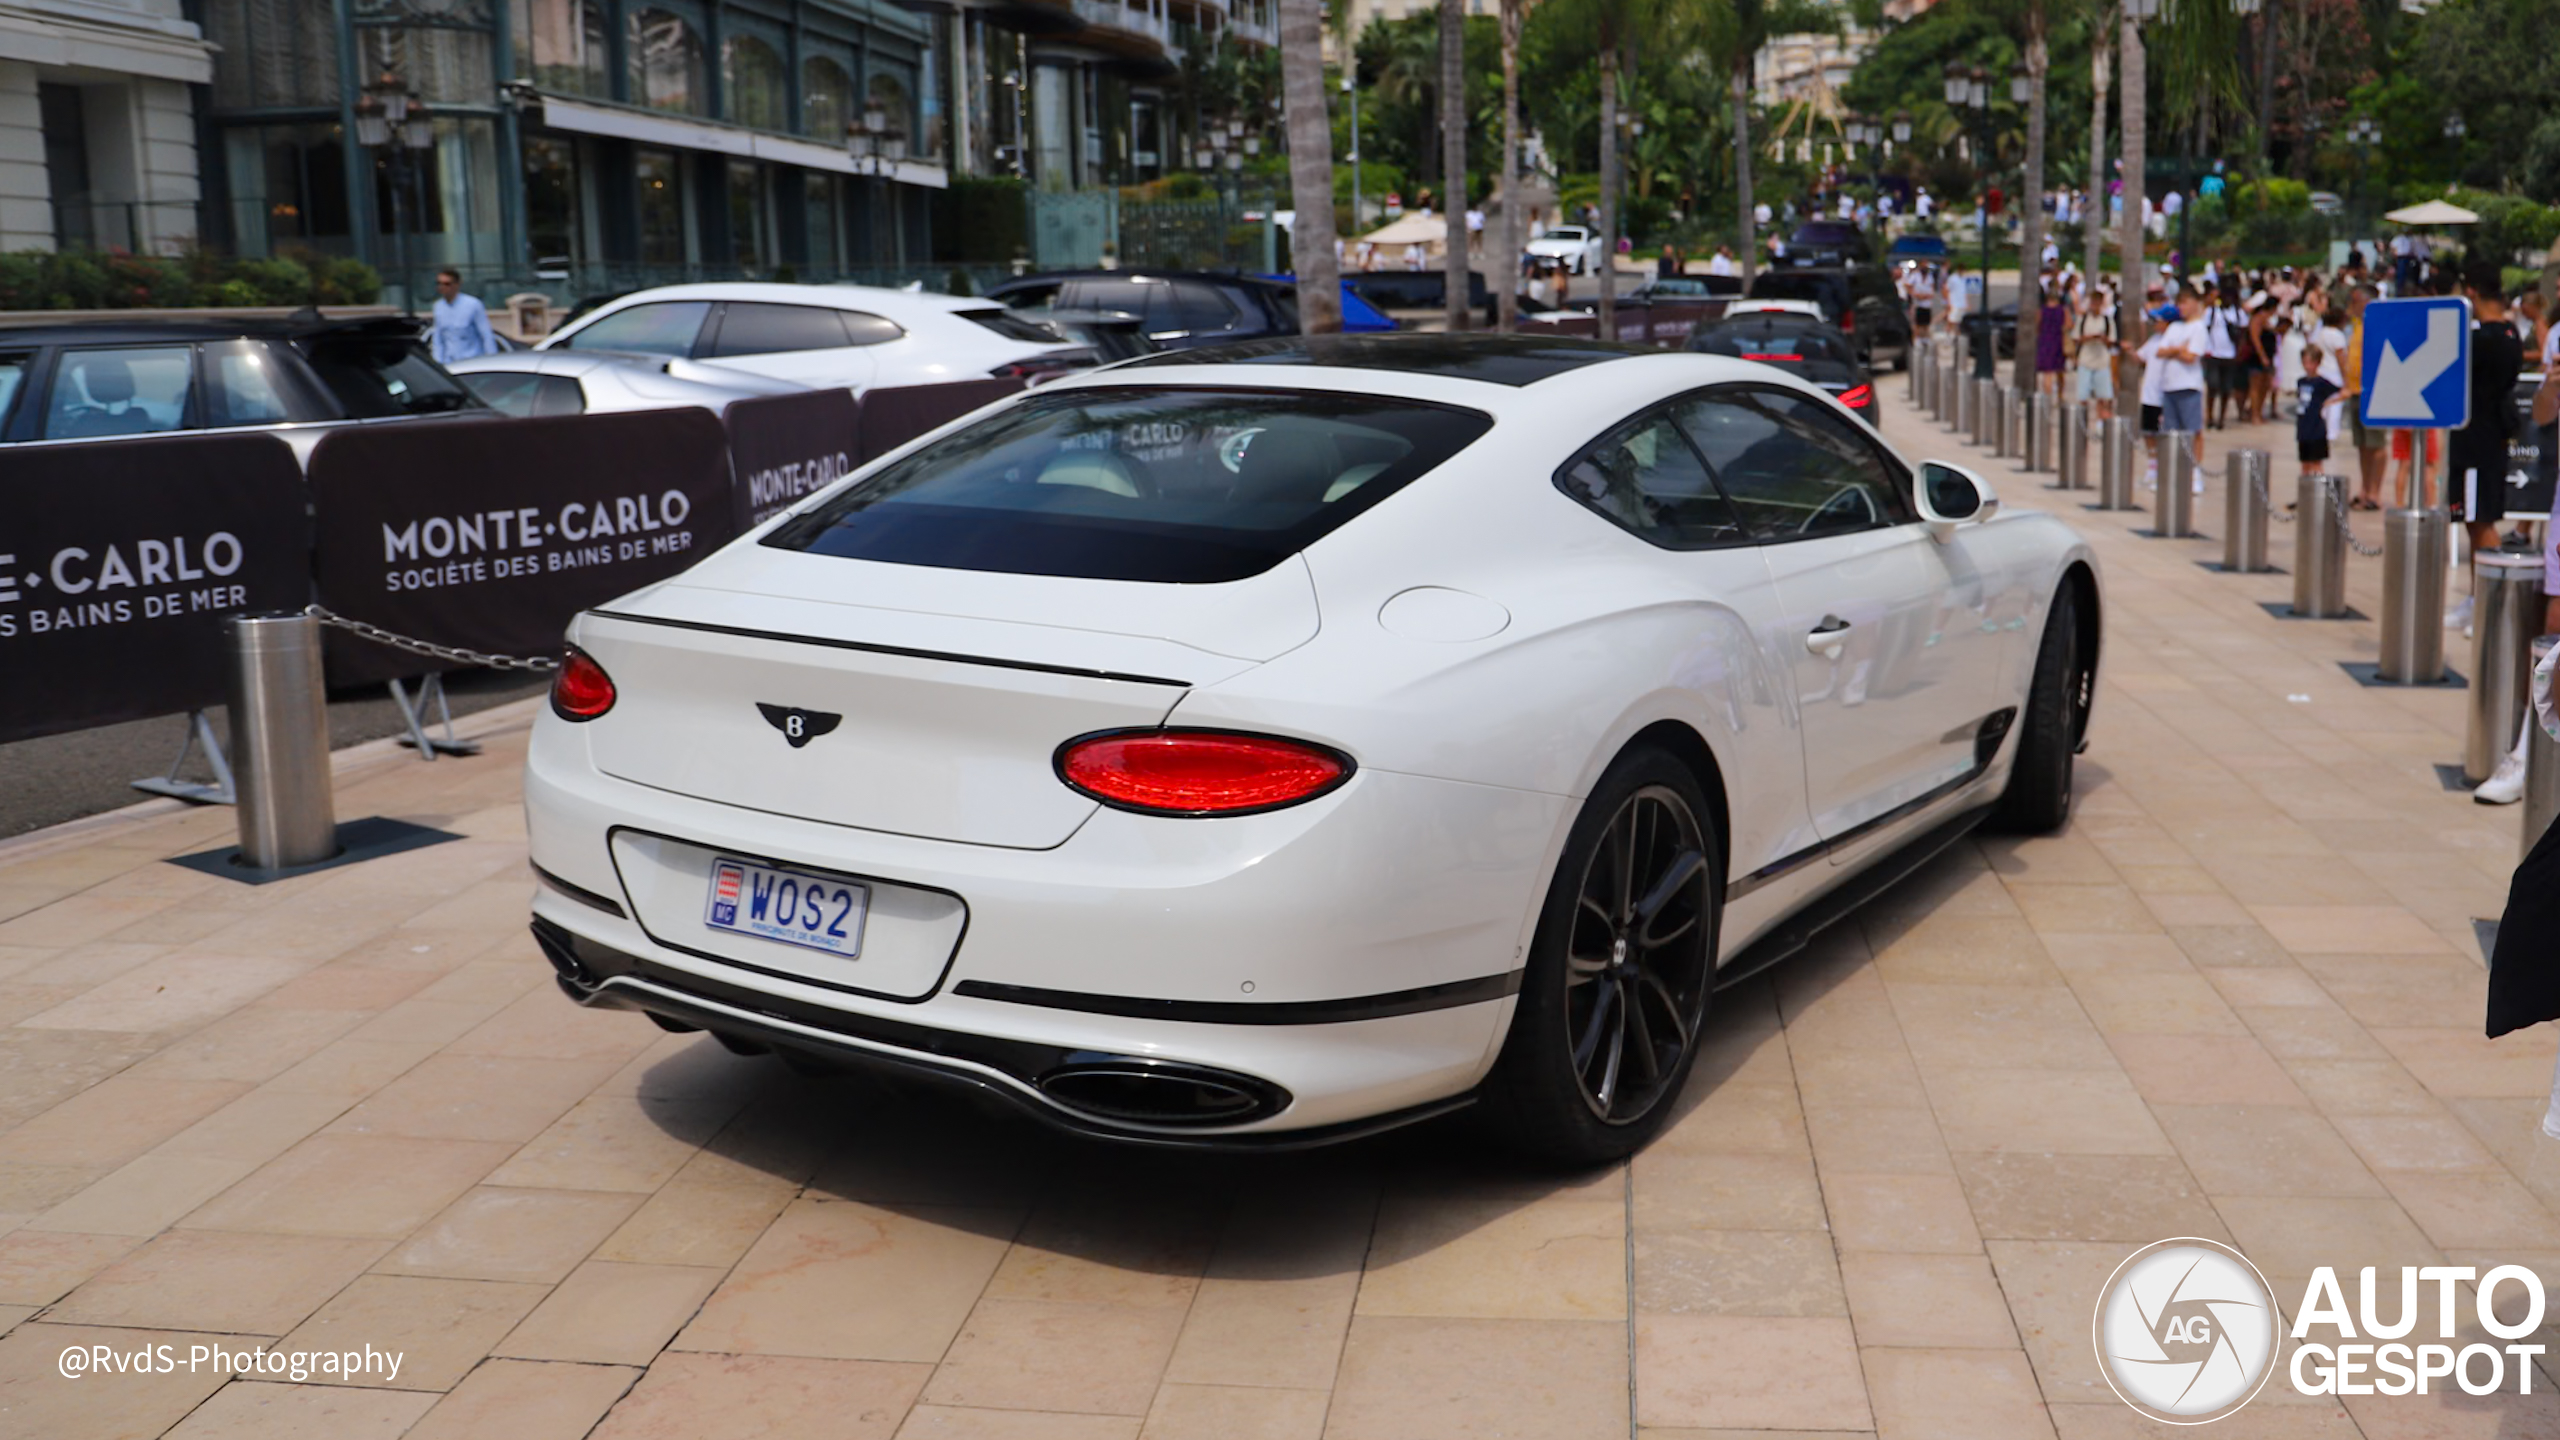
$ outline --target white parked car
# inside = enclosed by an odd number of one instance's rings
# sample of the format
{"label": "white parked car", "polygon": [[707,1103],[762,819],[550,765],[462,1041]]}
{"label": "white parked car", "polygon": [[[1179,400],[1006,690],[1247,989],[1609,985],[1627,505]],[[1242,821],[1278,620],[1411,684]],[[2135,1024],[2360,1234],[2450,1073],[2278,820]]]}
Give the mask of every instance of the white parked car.
{"label": "white parked car", "polygon": [[1283,1146],[1346,1137],[1482,1100],[1527,1150],[1582,1162],[1631,1152],[1666,1120],[1717,984],[1775,960],[1983,819],[2041,832],[2062,825],[2095,686],[2100,595],[2090,550],[2057,518],[2000,510],[1983,481],[1957,466],[1908,463],[1815,387],[1750,362],[1554,337],[1300,336],[1150,358],[1032,390],[889,455],[676,576],[579,616],[525,776],[538,938],[571,996],[754,1046],[888,1062],[971,1082],[1076,1130],[1144,1142]]}
{"label": "white parked car", "polygon": [[670,355],[626,354],[598,350],[516,351],[458,360],[447,367],[484,405],[516,417],[596,413],[697,406],[718,412],[737,399],[809,391],[810,385]]}
{"label": "white parked car", "polygon": [[813,386],[842,385],[858,393],[876,386],[909,386],[995,377],[1040,380],[1093,364],[1094,352],[986,300],[862,286],[725,282],[680,285],[636,292],[599,307],[543,341],[540,351],[589,349],[674,356]]}
{"label": "white parked car", "polygon": [[1606,247],[1597,232],[1581,226],[1557,226],[1545,230],[1527,244],[1526,253],[1533,258],[1561,261],[1575,275],[1595,272],[1606,260]]}

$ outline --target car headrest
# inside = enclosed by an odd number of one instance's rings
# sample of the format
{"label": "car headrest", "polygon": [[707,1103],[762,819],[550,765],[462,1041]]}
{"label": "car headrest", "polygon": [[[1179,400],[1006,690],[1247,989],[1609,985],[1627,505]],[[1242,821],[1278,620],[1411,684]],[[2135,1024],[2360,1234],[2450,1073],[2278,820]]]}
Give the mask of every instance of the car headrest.
{"label": "car headrest", "polygon": [[1239,462],[1235,498],[1248,502],[1314,504],[1322,502],[1344,468],[1337,447],[1329,431],[1306,421],[1283,418],[1276,420],[1252,438]]}
{"label": "car headrest", "polygon": [[84,357],[76,366],[83,388],[92,402],[102,405],[115,405],[130,401],[134,397],[135,387],[129,367],[122,358],[113,356]]}

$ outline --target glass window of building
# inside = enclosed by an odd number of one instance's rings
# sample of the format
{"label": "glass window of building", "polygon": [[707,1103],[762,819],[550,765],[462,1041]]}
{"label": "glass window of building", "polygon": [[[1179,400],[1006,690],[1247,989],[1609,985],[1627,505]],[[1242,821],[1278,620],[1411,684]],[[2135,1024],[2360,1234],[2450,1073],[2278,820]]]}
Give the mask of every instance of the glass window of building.
{"label": "glass window of building", "polygon": [[688,260],[687,230],[680,167],[674,152],[641,148],[634,153],[641,262],[649,264],[681,264]]}
{"label": "glass window of building", "polygon": [[300,0],[209,0],[204,12],[207,37],[218,46],[214,83],[214,104],[223,109],[299,106],[334,106],[338,103],[340,66],[336,12],[332,6]]}
{"label": "glass window of building", "polygon": [[772,208],[768,168],[753,161],[733,160],[727,164],[731,240],[734,261],[750,270],[773,264],[773,228],[770,222]]}
{"label": "glass window of building", "polygon": [[772,45],[753,35],[733,34],[725,41],[724,76],[727,118],[739,124],[758,129],[783,130],[790,128],[786,76],[782,59]]}
{"label": "glass window of building", "polygon": [[525,187],[526,237],[530,254],[538,261],[555,258],[565,261],[582,258],[580,200],[575,143],[563,137],[526,136],[522,142]]}
{"label": "glass window of building", "polygon": [[631,100],[652,108],[696,115],[705,112],[705,78],[703,48],[695,27],[684,17],[667,9],[643,8],[630,12],[628,44]]}
{"label": "glass window of building", "polygon": [[351,234],[340,128],[332,124],[234,126],[223,133],[231,191],[231,225],[239,251],[245,255],[266,255],[281,247],[304,245],[338,253],[349,248]]}
{"label": "glass window of building", "polygon": [[852,78],[844,66],[825,56],[814,56],[805,60],[802,67],[803,127],[805,132],[822,143],[833,145],[844,143],[848,134],[847,126],[854,118]]}
{"label": "glass window of building", "polygon": [[609,97],[605,10],[600,0],[524,0],[516,6],[519,63],[528,67],[527,78],[546,91],[596,97]]}
{"label": "glass window of building", "polygon": [[898,74],[882,72],[871,75],[868,87],[868,103],[885,111],[892,129],[912,140],[915,135],[915,120],[910,89],[905,79]]}

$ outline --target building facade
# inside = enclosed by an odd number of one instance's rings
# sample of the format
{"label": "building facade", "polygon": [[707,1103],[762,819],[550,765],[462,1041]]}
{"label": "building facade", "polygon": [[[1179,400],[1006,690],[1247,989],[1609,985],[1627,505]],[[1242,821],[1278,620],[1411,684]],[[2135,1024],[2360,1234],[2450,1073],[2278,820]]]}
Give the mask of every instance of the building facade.
{"label": "building facade", "polygon": [[177,0],[8,0],[0,5],[0,250],[108,247],[145,251],[171,250],[198,233],[199,173],[194,89],[213,78],[214,55]]}

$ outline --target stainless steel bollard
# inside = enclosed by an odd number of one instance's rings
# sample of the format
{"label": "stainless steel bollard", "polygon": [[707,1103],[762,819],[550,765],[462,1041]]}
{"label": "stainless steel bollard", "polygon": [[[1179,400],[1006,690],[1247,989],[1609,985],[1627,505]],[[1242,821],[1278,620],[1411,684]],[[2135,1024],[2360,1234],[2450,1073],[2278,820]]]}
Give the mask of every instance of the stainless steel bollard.
{"label": "stainless steel bollard", "polygon": [[2444,675],[2443,609],[2448,560],[2449,513],[2442,509],[2394,508],[2384,515],[2382,608],[2377,676],[2384,682],[2402,684],[2438,684]]}
{"label": "stainless steel bollard", "polygon": [[2256,573],[2269,570],[2268,550],[2271,498],[2269,487],[2272,458],[2266,450],[2245,448],[2233,450],[2226,456],[2225,533],[2224,570],[2233,572]]}
{"label": "stainless steel bollard", "polygon": [[2002,456],[2013,457],[2023,454],[2026,426],[2024,418],[2025,396],[2003,385],[1997,389],[2001,399],[2001,424],[1996,453]]}
{"label": "stainless steel bollard", "polygon": [[2030,418],[2024,468],[2030,472],[2041,472],[2053,469],[2060,410],[2053,395],[2040,390],[2030,397],[2028,411]]}
{"label": "stainless steel bollard", "polygon": [[2071,403],[2064,407],[2058,464],[2059,482],[2062,488],[2076,490],[2091,488],[2088,470],[2089,410],[2085,404]]}
{"label": "stainless steel bollard", "polygon": [[2297,547],[2295,556],[2293,614],[2300,618],[2329,619],[2346,615],[2345,589],[2347,550],[2345,523],[2348,476],[2315,473],[2299,480],[2295,527]]}
{"label": "stainless steel bollard", "polygon": [[237,782],[237,820],[242,864],[256,869],[279,869],[324,861],[338,853],[323,681],[320,627],[315,619],[291,611],[237,616],[227,623],[228,662],[226,674],[231,760]]}
{"label": "stainless steel bollard", "polygon": [[[2526,753],[2526,780],[2521,807],[2523,813],[2520,855],[2531,851],[2560,814],[2560,743],[2537,720],[2530,725]],[[2560,642],[2560,636],[2543,636],[2531,641],[2532,664],[2537,668],[2550,649]]]}
{"label": "stainless steel bollard", "polygon": [[1922,379],[1925,369],[1925,358],[1928,348],[1925,341],[1913,336],[1908,346],[1908,359],[1906,367],[1906,401],[1916,408],[1920,403]]}
{"label": "stainless steel bollard", "polygon": [[2475,785],[2487,779],[2513,747],[2519,721],[2530,705],[2531,643],[2543,627],[2544,603],[2541,556],[2494,551],[2474,556],[2473,669],[2470,679],[2469,710],[2463,765],[2466,780]]}
{"label": "stainless steel bollard", "polygon": [[1990,382],[1969,377],[1959,381],[1968,397],[1967,423],[1965,430],[1969,443],[1980,446],[1988,444],[1996,421],[1996,394]]}
{"label": "stainless steel bollard", "polygon": [[2163,538],[2189,538],[2195,534],[2193,523],[2195,471],[2190,432],[2163,431],[2160,437],[2160,446],[2165,459],[2155,492],[2155,536]]}
{"label": "stainless steel bollard", "polygon": [[2135,490],[2136,467],[2139,459],[2132,422],[2122,417],[2101,421],[2099,443],[2101,466],[2098,506],[2101,510],[2126,511],[2136,509]]}

